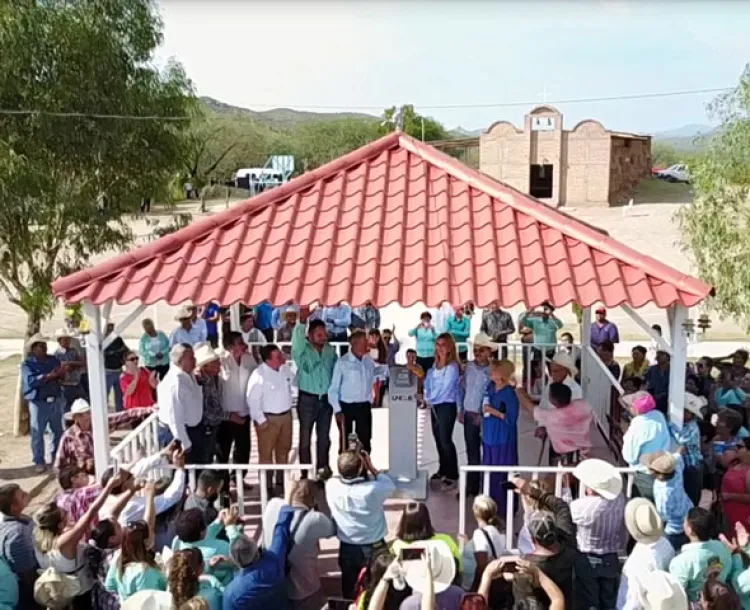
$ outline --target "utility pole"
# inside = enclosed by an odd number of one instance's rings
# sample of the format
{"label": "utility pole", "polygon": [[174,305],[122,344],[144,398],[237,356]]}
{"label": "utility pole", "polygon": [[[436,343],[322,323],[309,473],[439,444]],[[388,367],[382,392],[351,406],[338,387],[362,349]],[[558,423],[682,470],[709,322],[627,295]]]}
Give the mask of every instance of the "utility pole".
{"label": "utility pole", "polygon": [[423,143],[425,140],[425,126],[424,117],[421,117],[421,139]]}

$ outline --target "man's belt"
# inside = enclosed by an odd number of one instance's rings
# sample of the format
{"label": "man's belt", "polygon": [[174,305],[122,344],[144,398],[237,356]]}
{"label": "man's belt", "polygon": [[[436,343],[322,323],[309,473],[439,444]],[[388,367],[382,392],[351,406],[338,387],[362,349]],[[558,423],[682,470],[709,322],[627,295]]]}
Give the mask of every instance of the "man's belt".
{"label": "man's belt", "polygon": [[280,417],[285,416],[291,413],[291,409],[288,410],[282,413],[268,413],[264,412],[264,416],[269,417]]}
{"label": "man's belt", "polygon": [[303,395],[315,398],[317,400],[321,401],[326,400],[327,402],[327,393],[318,394],[307,392],[308,391],[299,390],[299,395]]}

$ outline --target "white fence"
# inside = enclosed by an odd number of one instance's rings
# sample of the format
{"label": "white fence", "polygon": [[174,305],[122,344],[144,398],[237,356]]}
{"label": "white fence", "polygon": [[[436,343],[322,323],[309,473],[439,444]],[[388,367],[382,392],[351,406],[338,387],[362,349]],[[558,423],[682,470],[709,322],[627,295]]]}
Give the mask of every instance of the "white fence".
{"label": "white fence", "polygon": [[[459,478],[459,517],[458,534],[461,541],[466,540],[466,519],[467,497],[466,491],[467,477],[468,473],[481,473],[483,494],[490,495],[490,483],[492,474],[505,473],[508,477],[517,476],[534,480],[554,475],[555,479],[554,496],[563,498],[563,475],[573,472],[574,467],[536,467],[514,466],[486,466],[482,465],[472,466],[467,466],[460,467]],[[517,516],[514,507],[514,491],[508,489],[506,501],[506,549],[510,552],[517,552],[517,548],[513,544],[516,531],[521,527],[517,527],[516,518],[523,519],[525,514],[521,510]],[[626,478],[624,490],[627,499],[632,497],[634,482],[634,470],[630,468],[617,468],[618,472]],[[585,488],[582,483],[579,488],[579,497],[584,494]]]}
{"label": "white fence", "polygon": [[[245,496],[244,479],[250,473],[258,473],[261,510],[264,511],[268,502],[268,476],[274,476],[275,471],[283,471],[285,490],[292,482],[292,474],[300,472],[309,473],[315,472],[312,464],[297,464],[297,449],[292,449],[288,458],[289,464],[261,464],[257,463],[243,464],[191,464],[186,466],[189,487],[194,490],[197,482],[196,473],[202,470],[210,469],[223,472],[227,470],[236,481],[237,499],[240,514],[245,515]],[[158,435],[159,422],[157,413],[153,413],[135,429],[128,434],[109,454],[116,470],[138,460],[141,453],[145,457],[153,455],[160,450]],[[174,468],[167,463],[149,473],[152,477],[159,478],[167,475]]]}
{"label": "white fence", "polygon": [[585,379],[584,387],[585,397],[592,408],[598,425],[607,441],[612,437],[608,417],[611,411],[613,396],[613,390],[621,396],[624,392],[622,386],[603,363],[593,348],[587,346],[582,355],[582,359],[585,363],[584,369]]}

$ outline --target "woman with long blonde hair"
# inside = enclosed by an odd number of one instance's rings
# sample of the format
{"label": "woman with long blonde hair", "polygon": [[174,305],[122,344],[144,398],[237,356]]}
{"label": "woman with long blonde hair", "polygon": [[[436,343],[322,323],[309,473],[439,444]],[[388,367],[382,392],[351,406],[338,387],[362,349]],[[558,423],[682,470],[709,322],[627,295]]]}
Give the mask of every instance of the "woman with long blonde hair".
{"label": "woman with long blonde hair", "polygon": [[459,474],[457,452],[452,439],[453,431],[457,417],[457,404],[461,372],[455,343],[452,336],[448,332],[438,336],[435,345],[435,364],[427,373],[424,384],[424,400],[431,408],[432,430],[439,456],[439,469],[430,479],[441,482],[443,491],[450,491],[456,488]]}

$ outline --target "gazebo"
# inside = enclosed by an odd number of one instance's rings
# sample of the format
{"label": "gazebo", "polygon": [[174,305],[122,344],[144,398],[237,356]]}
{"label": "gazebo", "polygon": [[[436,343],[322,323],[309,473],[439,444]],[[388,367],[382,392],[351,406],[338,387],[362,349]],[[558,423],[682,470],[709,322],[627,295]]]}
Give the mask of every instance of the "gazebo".
{"label": "gazebo", "polygon": [[[135,309],[115,330],[116,335],[140,316],[147,306],[162,301],[171,304],[216,300],[225,306],[262,303],[332,304],[344,300],[357,307],[370,299],[377,307],[396,302],[402,305],[473,302],[482,308],[494,301],[507,308],[522,303],[531,308],[547,301],[559,307],[573,302],[583,307],[583,345],[588,347],[592,305],[622,306],[650,336],[671,352],[670,411],[674,421],[681,422],[684,399],[686,340],[682,327],[688,308],[697,305],[713,292],[711,287],[615,240],[605,232],[515,190],[398,131],[273,189],[149,244],[54,282],[54,296],[69,302],[82,302],[92,325],[87,347],[97,473],[109,464],[106,387],[102,350],[106,342],[101,327],[113,304],[138,303]],[[651,303],[668,311],[671,344],[656,336],[633,309]],[[591,349],[584,347],[582,368],[603,367]]]}

